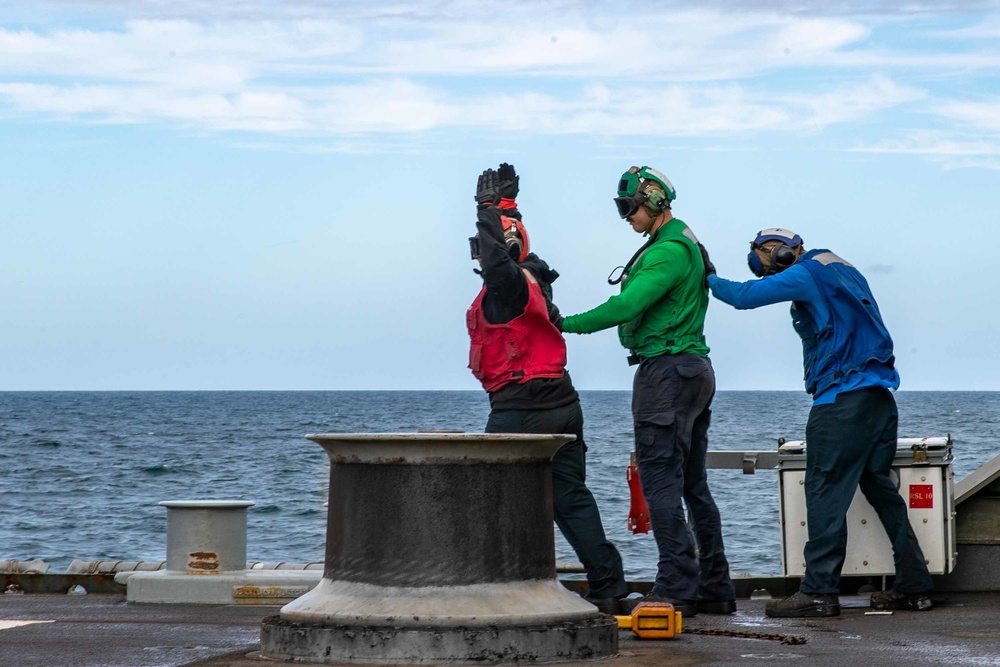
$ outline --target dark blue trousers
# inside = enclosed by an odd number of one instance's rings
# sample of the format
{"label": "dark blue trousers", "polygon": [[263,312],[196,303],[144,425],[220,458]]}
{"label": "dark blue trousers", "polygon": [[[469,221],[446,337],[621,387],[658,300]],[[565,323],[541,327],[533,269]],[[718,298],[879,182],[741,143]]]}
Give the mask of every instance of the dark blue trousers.
{"label": "dark blue trousers", "polygon": [[[643,491],[649,506],[651,523],[659,554],[658,569],[652,592],[657,595],[689,600],[734,600],[735,594],[724,549],[720,515],[709,488],[705,465],[712,403],[715,391],[715,376],[709,358],[683,353],[643,359],[635,374],[632,401],[638,467]],[[688,527],[688,518],[693,530],[693,539]],[[682,499],[689,512],[686,519]]]}
{"label": "dark blue trousers", "polygon": [[627,592],[621,557],[617,549],[606,537],[597,503],[586,484],[586,470],[585,455],[587,448],[583,438],[583,414],[578,400],[566,406],[541,410],[493,410],[490,414],[485,431],[489,433],[573,433],[578,439],[561,447],[552,458],[553,501],[555,522],[585,568],[588,582],[589,596],[597,598],[623,597]]}
{"label": "dark blue trousers", "polygon": [[848,535],[846,516],[856,490],[860,488],[865,497],[876,511],[892,545],[896,574],[893,588],[902,593],[918,593],[931,591],[932,582],[924,557],[908,519],[906,505],[889,474],[896,453],[898,416],[895,400],[890,391],[881,387],[871,387],[838,395],[834,404],[816,406],[811,409],[806,429],[806,468],[805,487],[809,539],[804,550],[806,572],[800,586],[802,592],[818,594],[838,594],[842,567],[845,559]]}

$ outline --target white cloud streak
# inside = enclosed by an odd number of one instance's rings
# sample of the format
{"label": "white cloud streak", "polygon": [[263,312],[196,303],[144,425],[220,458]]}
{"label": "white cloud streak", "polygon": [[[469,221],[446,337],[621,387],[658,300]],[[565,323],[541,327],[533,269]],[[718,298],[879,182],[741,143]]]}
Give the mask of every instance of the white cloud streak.
{"label": "white cloud streak", "polygon": [[[939,52],[898,52],[869,44],[885,9],[870,5],[852,16],[834,8],[787,2],[730,8],[726,2],[706,3],[693,10],[678,3],[653,3],[628,13],[611,12],[591,4],[565,0],[545,7],[529,2],[505,3],[501,21],[495,6],[475,1],[440,2],[426,7],[400,3],[376,8],[297,1],[278,5],[234,3],[105,3],[104,8],[132,14],[115,28],[0,28],[0,110],[9,115],[89,123],[159,123],[215,132],[240,131],[283,137],[329,138],[328,146],[378,133],[401,135],[451,128],[611,136],[718,137],[766,132],[818,133],[833,125],[870,121],[882,110],[898,107],[926,110],[928,93],[920,83],[905,83],[908,72],[1000,69],[1000,52],[950,49],[946,34]],[[937,117],[1000,134],[996,102],[952,100],[934,107]],[[902,16],[922,14],[928,8],[914,5]],[[996,24],[986,20],[977,29],[988,34]]]}
{"label": "white cloud streak", "polygon": [[876,111],[890,108],[923,99],[928,95],[925,90],[899,85],[884,76],[875,76],[867,81],[849,86],[840,86],[825,93],[808,95],[794,95],[784,98],[790,103],[808,110],[801,120],[804,128],[820,130],[830,125],[858,121]]}
{"label": "white cloud streak", "polygon": [[407,133],[454,127],[546,134],[598,134],[604,136],[653,136],[674,137],[727,136],[761,131],[814,130],[863,117],[866,113],[921,96],[917,93],[878,78],[816,98],[798,97],[774,100],[750,92],[736,84],[689,87],[677,84],[653,90],[592,85],[573,97],[534,93],[508,93],[479,98],[448,97],[429,87],[401,79],[371,83],[279,92],[250,92],[226,95],[218,94],[167,95],[156,87],[118,88],[103,86],[62,87],[36,84],[0,84],[0,96],[26,114],[50,114],[58,118],[90,118],[97,122],[137,123],[152,120],[171,121],[220,131],[231,130],[321,135],[369,133]]}
{"label": "white cloud streak", "polygon": [[963,124],[974,129],[992,133],[1000,133],[1000,97],[982,101],[949,101],[935,106],[933,112],[943,117]]}
{"label": "white cloud streak", "polygon": [[1000,169],[1000,136],[992,139],[974,138],[948,131],[919,131],[908,133],[905,137],[883,141],[870,145],[854,147],[849,151],[861,153],[912,155],[918,156],[931,160],[946,169],[972,168],[996,170]]}

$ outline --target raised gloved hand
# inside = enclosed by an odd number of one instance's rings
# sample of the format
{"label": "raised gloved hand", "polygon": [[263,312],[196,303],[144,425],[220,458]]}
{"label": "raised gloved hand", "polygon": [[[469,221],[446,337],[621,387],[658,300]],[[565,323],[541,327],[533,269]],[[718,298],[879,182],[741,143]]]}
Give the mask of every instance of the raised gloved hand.
{"label": "raised gloved hand", "polygon": [[709,275],[717,274],[713,263],[711,261],[707,249],[700,242],[697,244],[703,260],[705,271],[706,285],[707,287],[707,279]]}
{"label": "raised gloved hand", "polygon": [[499,164],[498,173],[501,198],[515,200],[519,192],[519,178],[516,173],[513,165],[506,163]]}
{"label": "raised gloved hand", "polygon": [[480,176],[477,183],[477,189],[475,198],[478,204],[481,208],[497,204],[500,200],[500,185],[498,176],[496,171],[492,169],[486,169]]}

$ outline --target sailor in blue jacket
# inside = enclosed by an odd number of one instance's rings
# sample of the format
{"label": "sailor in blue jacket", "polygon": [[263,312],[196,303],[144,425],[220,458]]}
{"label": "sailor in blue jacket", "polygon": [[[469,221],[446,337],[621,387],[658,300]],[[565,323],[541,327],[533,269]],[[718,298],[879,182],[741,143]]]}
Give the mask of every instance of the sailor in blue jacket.
{"label": "sailor in blue jacket", "polygon": [[808,538],[804,553],[807,568],[797,594],[768,602],[765,614],[774,617],[839,616],[839,583],[847,545],[846,515],[858,485],[869,503],[874,507],[892,543],[896,573],[893,588],[872,594],[872,608],[894,610],[930,610],[932,581],[921,550],[907,516],[906,505],[889,474],[896,451],[898,414],[892,391],[899,387],[899,374],[894,368],[893,345],[867,281],[856,268],[829,250],[805,250],[800,235],[774,227],[760,232],[752,243],[747,263],[759,280],[736,282],[718,278],[703,248],[708,285],[714,297],[741,310],[782,302],[791,302],[792,325],[802,340],[806,390],[814,399],[806,427],[806,491]]}

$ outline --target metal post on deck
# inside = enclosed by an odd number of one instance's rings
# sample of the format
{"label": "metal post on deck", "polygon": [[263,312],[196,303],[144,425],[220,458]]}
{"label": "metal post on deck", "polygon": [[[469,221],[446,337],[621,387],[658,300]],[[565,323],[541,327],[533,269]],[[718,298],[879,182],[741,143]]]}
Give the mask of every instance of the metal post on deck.
{"label": "metal post on deck", "polygon": [[247,568],[247,509],[255,504],[251,501],[233,500],[170,500],[158,503],[167,509],[167,551],[166,568],[155,571],[123,571],[116,574],[115,581],[126,585],[128,602],[157,603],[235,604],[282,604],[302,595],[319,581],[319,573],[314,571],[278,571]]}
{"label": "metal post on deck", "polygon": [[167,571],[194,574],[211,574],[245,570],[247,559],[247,509],[255,504],[251,501],[227,500],[163,500],[159,504],[167,509]]}
{"label": "metal post on deck", "polygon": [[560,446],[576,437],[571,435],[417,433],[409,434],[351,434],[307,436],[325,449],[331,460],[325,570],[320,585],[263,622],[260,636],[263,657],[312,662],[422,663],[556,661],[605,657],[617,653],[618,623],[564,587],[556,580],[550,458]]}

